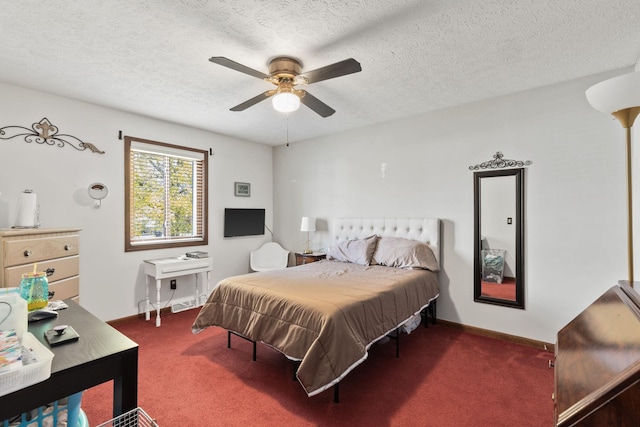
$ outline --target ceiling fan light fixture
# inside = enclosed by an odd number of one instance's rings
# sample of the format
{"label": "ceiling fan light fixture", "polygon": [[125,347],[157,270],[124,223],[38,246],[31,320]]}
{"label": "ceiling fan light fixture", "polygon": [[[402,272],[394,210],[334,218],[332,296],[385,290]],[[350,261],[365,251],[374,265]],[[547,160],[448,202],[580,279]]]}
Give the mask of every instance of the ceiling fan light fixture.
{"label": "ceiling fan light fixture", "polygon": [[286,113],[292,112],[298,110],[300,103],[300,98],[295,94],[291,92],[286,91],[282,91],[277,93],[273,96],[272,101],[273,106],[275,110],[279,112]]}

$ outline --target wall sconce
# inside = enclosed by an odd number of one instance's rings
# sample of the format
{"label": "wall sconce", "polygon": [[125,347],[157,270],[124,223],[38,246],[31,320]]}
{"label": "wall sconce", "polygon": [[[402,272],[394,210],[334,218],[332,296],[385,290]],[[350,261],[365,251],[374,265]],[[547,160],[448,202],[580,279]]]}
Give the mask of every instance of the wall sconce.
{"label": "wall sconce", "polygon": [[303,252],[305,254],[309,254],[313,252],[310,248],[309,231],[316,231],[316,222],[315,218],[307,217],[302,217],[301,226],[300,230],[307,233],[307,238],[305,244],[305,248]]}
{"label": "wall sconce", "polygon": [[95,200],[94,205],[95,209],[101,207],[101,203],[102,199],[106,198],[109,192],[108,188],[105,184],[99,183],[92,183],[88,188],[88,193],[91,198]]}

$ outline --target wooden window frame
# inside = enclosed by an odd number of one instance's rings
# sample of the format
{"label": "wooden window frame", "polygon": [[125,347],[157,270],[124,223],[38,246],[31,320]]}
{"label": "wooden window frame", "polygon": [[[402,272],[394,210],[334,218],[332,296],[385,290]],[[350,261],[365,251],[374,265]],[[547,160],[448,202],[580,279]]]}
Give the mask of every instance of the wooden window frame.
{"label": "wooden window frame", "polygon": [[[124,152],[125,160],[125,252],[171,248],[208,245],[208,151],[129,136],[124,136],[125,148]],[[132,242],[132,211],[131,213],[133,195],[132,186],[131,162],[132,142],[136,142],[151,145],[158,146],[160,151],[164,148],[171,150],[188,151],[201,154],[203,167],[202,176],[202,190],[198,197],[202,205],[202,211],[200,215],[202,231],[202,236],[197,236],[186,238],[179,238],[145,242],[140,241]]]}

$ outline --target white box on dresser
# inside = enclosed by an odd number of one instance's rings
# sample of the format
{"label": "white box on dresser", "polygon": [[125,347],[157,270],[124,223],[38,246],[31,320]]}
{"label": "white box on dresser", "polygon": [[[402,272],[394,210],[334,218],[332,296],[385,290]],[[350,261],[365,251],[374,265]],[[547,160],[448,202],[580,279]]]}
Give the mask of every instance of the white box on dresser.
{"label": "white box on dresser", "polygon": [[36,229],[0,229],[0,287],[15,287],[19,286],[22,274],[33,270],[33,264],[37,263],[37,271],[53,271],[48,277],[49,290],[55,292],[54,299],[59,300],[72,298],[79,303],[79,228],[38,228]]}

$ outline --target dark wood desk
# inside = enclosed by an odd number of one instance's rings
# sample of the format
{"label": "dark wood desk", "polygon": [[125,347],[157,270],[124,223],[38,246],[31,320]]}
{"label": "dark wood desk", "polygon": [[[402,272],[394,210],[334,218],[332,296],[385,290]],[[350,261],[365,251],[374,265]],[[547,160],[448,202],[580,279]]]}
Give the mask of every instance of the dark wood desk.
{"label": "dark wood desk", "polygon": [[72,326],[78,333],[80,337],[79,341],[50,348],[55,355],[52,362],[52,372],[50,377],[44,381],[0,397],[0,420],[22,413],[110,380],[114,380],[113,409],[114,417],[137,407],[138,369],[138,345],[134,342],[71,300],[64,300],[70,307],[60,311],[57,318],[31,323],[28,330],[42,343],[49,348],[43,336],[44,332],[54,326],[65,324]]}
{"label": "dark wood desk", "polygon": [[637,427],[640,402],[640,296],[623,281],[617,286],[613,286],[558,332],[555,350],[555,408],[556,426],[562,427],[575,426],[600,426]]}

